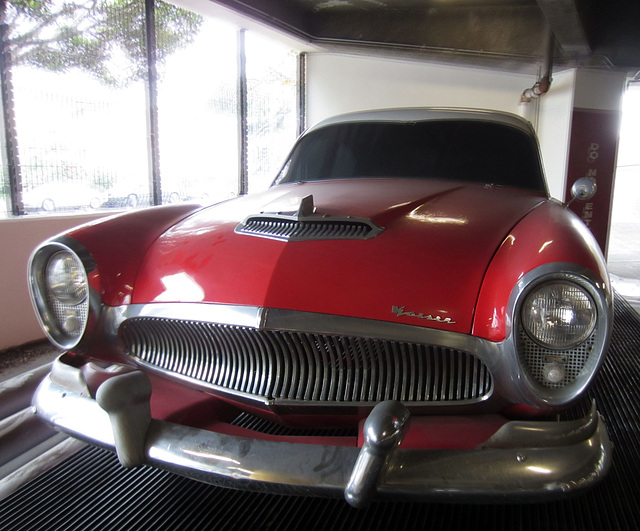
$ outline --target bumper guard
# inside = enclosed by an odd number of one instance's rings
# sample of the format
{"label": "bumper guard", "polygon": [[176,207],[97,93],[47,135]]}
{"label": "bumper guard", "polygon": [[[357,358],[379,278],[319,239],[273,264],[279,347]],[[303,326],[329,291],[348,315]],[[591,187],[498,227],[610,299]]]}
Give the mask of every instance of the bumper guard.
{"label": "bumper guard", "polygon": [[410,414],[402,404],[392,401],[381,402],[372,410],[364,425],[365,444],[361,448],[268,441],[228,435],[151,419],[149,403],[151,387],[148,377],[139,370],[114,371],[99,387],[93,399],[80,369],[65,362],[63,354],[57,361],[34,395],[33,405],[38,415],[59,429],[83,440],[115,450],[121,463],[127,467],[148,464],[219,486],[273,493],[343,497],[354,507],[364,507],[374,499],[467,502],[528,502],[554,499],[594,486],[610,468],[612,447],[603,420],[593,405],[590,413],[581,420],[559,422],[509,421],[480,447],[471,450],[405,449],[399,448]]}

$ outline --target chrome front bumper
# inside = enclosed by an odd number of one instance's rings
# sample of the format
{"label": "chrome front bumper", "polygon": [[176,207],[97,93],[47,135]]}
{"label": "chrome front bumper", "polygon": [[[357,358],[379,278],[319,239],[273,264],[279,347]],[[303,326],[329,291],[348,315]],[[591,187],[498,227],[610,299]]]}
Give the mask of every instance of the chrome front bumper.
{"label": "chrome front bumper", "polygon": [[128,466],[147,464],[220,486],[273,493],[343,497],[352,505],[360,508],[376,498],[423,501],[490,502],[545,501],[594,486],[610,468],[612,447],[603,420],[594,408],[581,420],[559,422],[509,421],[480,447],[470,450],[404,449],[400,446],[409,416],[407,409],[398,402],[382,402],[371,412],[364,425],[365,442],[362,448],[281,442],[233,436],[151,419],[149,402],[151,389],[148,376],[137,370],[112,373],[98,388],[93,399],[80,369],[65,362],[62,355],[35,393],[33,404],[38,415],[56,427],[78,438],[115,450],[122,464]]}

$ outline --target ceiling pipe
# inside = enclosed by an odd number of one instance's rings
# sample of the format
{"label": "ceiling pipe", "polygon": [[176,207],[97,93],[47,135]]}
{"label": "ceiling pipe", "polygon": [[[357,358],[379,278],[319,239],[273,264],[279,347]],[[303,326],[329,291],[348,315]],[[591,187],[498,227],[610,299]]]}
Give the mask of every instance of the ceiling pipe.
{"label": "ceiling pipe", "polygon": [[530,88],[525,89],[522,94],[520,100],[520,104],[525,104],[530,102],[534,99],[538,98],[548,92],[551,86],[552,80],[552,70],[555,44],[555,40],[552,32],[549,30],[548,40],[540,79]]}

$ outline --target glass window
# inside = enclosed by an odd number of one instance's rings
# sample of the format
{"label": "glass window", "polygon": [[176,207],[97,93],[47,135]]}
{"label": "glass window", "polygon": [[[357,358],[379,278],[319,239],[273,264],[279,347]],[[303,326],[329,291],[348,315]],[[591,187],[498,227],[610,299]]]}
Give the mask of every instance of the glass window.
{"label": "glass window", "polygon": [[236,28],[216,20],[204,19],[199,31],[190,44],[167,58],[164,65],[159,65],[159,77],[158,98],[160,162],[163,202],[182,200],[210,203],[230,198],[238,193],[238,125],[236,84],[237,76]]}
{"label": "glass window", "polygon": [[87,10],[84,1],[68,2],[54,1],[35,8],[36,3],[10,3],[13,96],[23,195],[24,213],[42,213],[87,210],[115,205],[111,197],[112,190],[123,182],[132,190],[148,182],[146,143],[145,90],[140,74],[145,49],[132,47],[129,41],[143,42],[143,26],[139,20],[144,8],[143,1],[132,2],[118,9],[109,4]]}
{"label": "glass window", "polygon": [[297,132],[297,54],[289,49],[254,33],[246,33],[246,44],[248,123],[248,163],[249,191],[253,192],[267,189],[273,182],[296,138]]}
{"label": "glass window", "polygon": [[[153,204],[152,172],[159,173],[163,204],[181,201],[216,202],[237,195],[239,174],[239,144],[238,63],[237,28],[158,0],[154,3],[156,20],[157,116],[149,93],[145,0],[115,1],[88,4],[82,0],[49,0],[45,2],[7,2],[7,45],[13,60],[8,75],[10,110],[16,125],[2,129],[17,148],[17,156],[7,155],[7,142],[3,140],[0,216],[12,215],[9,168],[15,169],[24,214],[41,214],[141,207]],[[249,129],[248,133],[250,190],[268,187],[296,136],[296,54],[255,34],[247,33]],[[159,148],[157,167],[151,167],[151,142]],[[149,116],[157,117],[158,136],[150,136]]]}
{"label": "glass window", "polygon": [[312,131],[301,139],[279,178],[279,183],[300,182],[330,179],[374,178],[407,178],[440,179],[524,188],[545,192],[545,187],[534,139],[519,130],[503,125],[476,121],[445,121],[391,122],[366,122],[329,125]]}
{"label": "glass window", "polygon": [[640,151],[638,147],[640,143],[640,83],[632,83],[623,97],[620,137],[617,160],[608,249],[608,267],[615,290],[640,309],[640,262],[637,257],[640,246]]}

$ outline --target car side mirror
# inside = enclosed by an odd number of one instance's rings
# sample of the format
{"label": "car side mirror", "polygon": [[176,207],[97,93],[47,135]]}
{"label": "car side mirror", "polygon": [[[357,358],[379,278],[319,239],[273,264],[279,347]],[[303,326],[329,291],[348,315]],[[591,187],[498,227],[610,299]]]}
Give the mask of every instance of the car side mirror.
{"label": "car side mirror", "polygon": [[597,184],[595,179],[591,177],[584,177],[575,181],[571,188],[572,199],[564,206],[568,207],[574,200],[586,201],[592,199],[595,195],[597,191]]}

